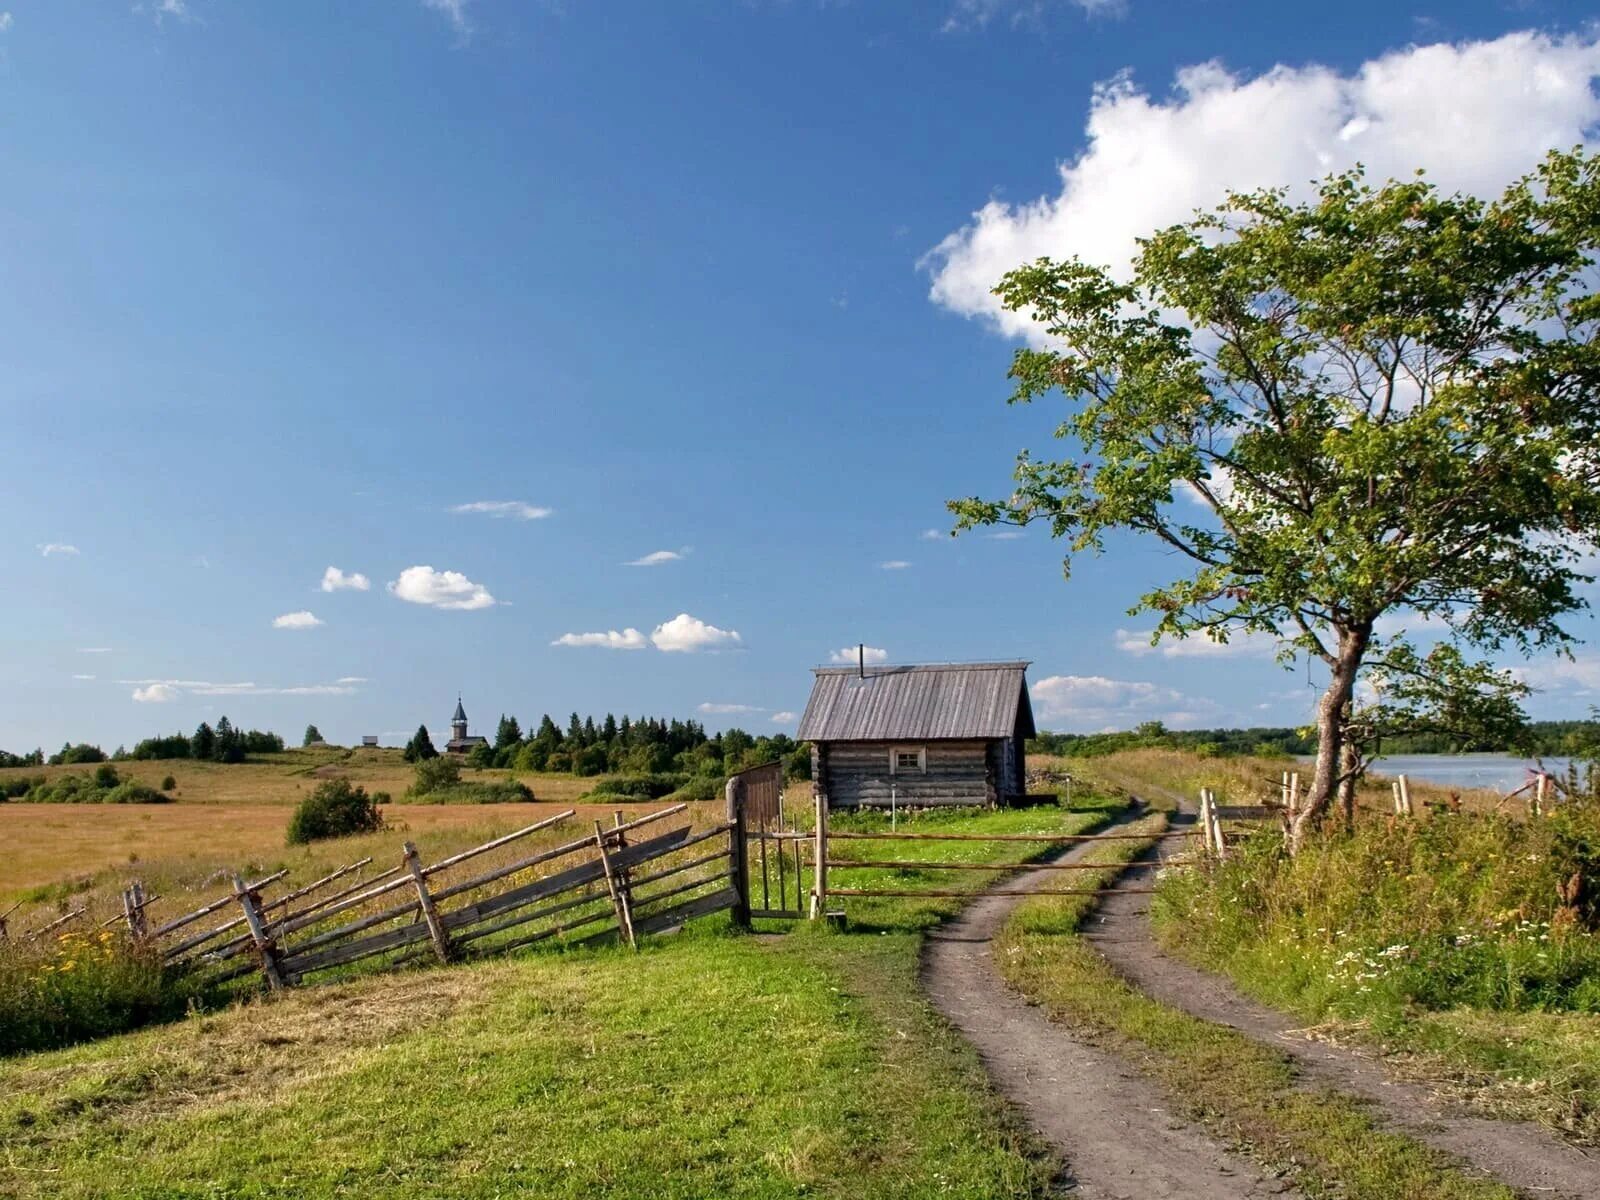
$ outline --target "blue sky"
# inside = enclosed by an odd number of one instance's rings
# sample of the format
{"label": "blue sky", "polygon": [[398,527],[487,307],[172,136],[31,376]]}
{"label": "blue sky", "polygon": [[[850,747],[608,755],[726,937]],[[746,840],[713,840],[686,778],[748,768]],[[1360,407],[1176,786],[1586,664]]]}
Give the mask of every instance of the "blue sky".
{"label": "blue sky", "polygon": [[[6,435],[0,612],[0,746],[17,751],[83,737],[111,745],[220,716],[296,736],[308,720],[337,740],[443,726],[459,690],[479,728],[501,713],[650,712],[791,733],[815,664],[861,640],[899,661],[1027,657],[1044,725],[1089,730],[1158,716],[1182,725],[1298,722],[1317,677],[1280,671],[1259,650],[1151,652],[1125,608],[1176,565],[1145,544],[1117,543],[1064,582],[1047,538],[947,537],[946,498],[1004,491],[1016,450],[1044,444],[1059,412],[1007,409],[1005,368],[1021,331],[998,320],[984,294],[999,272],[1033,254],[1079,252],[1125,262],[1131,238],[1233,185],[1296,184],[1359,157],[1384,174],[1426,166],[1448,185],[1494,191],[1550,146],[1592,139],[1600,42],[1578,6],[1205,3],[810,2],[556,3],[418,0],[295,6],[215,0],[0,0],[0,395]],[[1534,664],[1539,714],[1584,714],[1600,661]],[[322,590],[330,566],[369,585]]]}

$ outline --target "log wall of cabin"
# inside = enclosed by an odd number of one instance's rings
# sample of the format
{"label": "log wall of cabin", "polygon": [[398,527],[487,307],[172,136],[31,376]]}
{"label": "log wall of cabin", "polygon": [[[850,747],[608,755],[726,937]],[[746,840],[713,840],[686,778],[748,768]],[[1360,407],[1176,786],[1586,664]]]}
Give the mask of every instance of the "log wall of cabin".
{"label": "log wall of cabin", "polygon": [[[999,796],[1001,741],[964,740],[960,741],[830,742],[813,747],[814,786],[833,808],[890,807],[892,789],[895,804],[908,806],[967,805],[995,804]],[[925,749],[925,772],[892,773],[889,758],[893,749]]]}

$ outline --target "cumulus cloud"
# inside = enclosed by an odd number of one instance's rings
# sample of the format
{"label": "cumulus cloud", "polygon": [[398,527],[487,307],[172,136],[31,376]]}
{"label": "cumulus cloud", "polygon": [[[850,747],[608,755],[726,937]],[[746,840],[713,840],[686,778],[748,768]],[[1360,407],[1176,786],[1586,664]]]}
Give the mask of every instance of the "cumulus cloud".
{"label": "cumulus cloud", "polygon": [[889,560],[884,561],[879,564],[880,569],[892,571],[895,570],[903,570],[912,566],[912,562],[905,560]]}
{"label": "cumulus cloud", "polygon": [[[856,664],[858,660],[858,646],[851,646],[830,652],[830,661],[837,664]],[[887,649],[867,646],[860,652],[864,657],[865,663],[869,665],[886,663],[889,657]]]}
{"label": "cumulus cloud", "polygon": [[722,715],[753,714],[767,712],[764,708],[742,704],[703,702],[696,707],[698,712],[708,715]]}
{"label": "cumulus cloud", "polygon": [[78,556],[80,552],[76,545],[52,542],[40,544],[36,547],[43,557],[62,556]]}
{"label": "cumulus cloud", "polygon": [[1101,676],[1056,675],[1034,682],[1030,694],[1039,718],[1064,724],[1076,730],[1127,727],[1149,719],[1161,719],[1173,725],[1193,724],[1197,714],[1189,709],[1199,707],[1175,689],[1148,682],[1119,680]]}
{"label": "cumulus cloud", "polygon": [[272,621],[273,628],[299,630],[321,626],[325,623],[308,610],[300,610],[280,615]]}
{"label": "cumulus cloud", "polygon": [[1272,657],[1276,652],[1278,643],[1273,638],[1258,634],[1234,633],[1227,642],[1216,641],[1202,632],[1180,639],[1167,634],[1157,645],[1150,644],[1154,630],[1134,630],[1116,629],[1113,642],[1118,650],[1138,656],[1154,654],[1167,658],[1206,657]]}
{"label": "cumulus cloud", "polygon": [[547,507],[536,506],[520,501],[492,501],[484,500],[455,505],[449,510],[456,514],[474,514],[485,515],[496,518],[512,518],[525,521],[541,519],[551,516],[554,510]]}
{"label": "cumulus cloud", "polygon": [[13,15],[8,11],[0,12],[0,34],[10,30],[14,22]]}
{"label": "cumulus cloud", "polygon": [[774,713],[770,719],[773,724],[791,724],[797,721],[797,714],[791,711],[784,710]]}
{"label": "cumulus cloud", "polygon": [[1600,117],[1600,99],[1590,84],[1600,69],[1600,34],[1555,36],[1521,31],[1494,40],[1408,47],[1368,61],[1347,75],[1322,65],[1280,66],[1248,78],[1214,61],[1182,68],[1168,97],[1151,96],[1125,74],[1099,86],[1089,107],[1084,152],[1059,166],[1060,191],[1015,205],[992,199],[923,258],[932,276],[931,299],[948,310],[984,320],[1009,336],[1038,338],[1026,314],[1004,312],[990,291],[1005,272],[1041,256],[1082,256],[1126,277],[1135,239],[1222,201],[1225,191],[1287,185],[1294,196],[1306,196],[1313,180],[1362,162],[1372,178],[1407,177],[1419,166],[1442,188],[1492,195],[1532,167],[1545,150],[1586,142]]}
{"label": "cumulus cloud", "polygon": [[179,690],[170,685],[157,682],[144,687],[136,687],[131,696],[133,701],[141,703],[164,703],[174,701],[180,696]]}
{"label": "cumulus cloud", "polygon": [[692,652],[740,644],[742,639],[739,632],[717,628],[686,613],[681,613],[670,620],[657,626],[651,633],[651,642],[660,650],[666,652]]}
{"label": "cumulus cloud", "polygon": [[1582,696],[1591,695],[1600,689],[1600,655],[1579,653],[1570,659],[1558,656],[1549,656],[1534,660],[1513,670],[1513,674],[1520,680],[1537,690],[1567,692]]}
{"label": "cumulus cloud", "polygon": [[370,589],[370,579],[360,572],[347,573],[334,566],[328,566],[325,571],[320,584],[320,589],[324,592],[333,592],[344,590],[366,591]]}
{"label": "cumulus cloud", "polygon": [[96,679],[96,676],[92,674],[73,674],[72,677],[74,680],[85,681],[91,681]]}
{"label": "cumulus cloud", "polygon": [[497,602],[487,588],[454,571],[435,571],[430,565],[417,565],[404,569],[397,579],[387,585],[389,591],[398,598],[407,602],[449,610],[476,610],[494,606]]}
{"label": "cumulus cloud", "polygon": [[620,631],[613,630],[604,632],[578,633],[566,633],[554,640],[551,645],[577,647],[594,647],[618,650],[645,650],[649,644],[644,634],[639,630],[631,627]]}
{"label": "cumulus cloud", "polygon": [[666,550],[659,550],[647,554],[637,559],[622,564],[631,567],[651,567],[682,560],[685,556],[686,552]]}

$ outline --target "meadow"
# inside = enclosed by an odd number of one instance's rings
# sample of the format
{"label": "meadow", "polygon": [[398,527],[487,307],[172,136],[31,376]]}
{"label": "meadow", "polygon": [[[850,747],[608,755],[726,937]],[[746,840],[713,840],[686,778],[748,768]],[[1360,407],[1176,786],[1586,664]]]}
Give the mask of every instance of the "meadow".
{"label": "meadow", "polygon": [[[676,938],[647,938],[638,954],[614,947],[526,953],[508,959],[355,978],[246,1002],[74,1047],[0,1060],[0,1193],[21,1198],[126,1195],[175,1197],[494,1196],[729,1196],[1042,1197],[1052,1194],[1056,1164],[991,1091],[973,1051],[931,1011],[917,983],[922,935],[962,902],[944,897],[872,901],[841,931],[819,923],[758,922],[771,937],[738,933],[722,915],[695,922]],[[1081,832],[1106,822],[1112,809],[1094,800],[1080,808],[923,814],[910,827],[980,833]],[[982,888],[993,875],[868,868],[834,873],[840,886],[893,879],[896,887]],[[1016,861],[1040,849],[1035,843],[931,843],[939,853],[992,862]],[[334,857],[352,858],[367,839],[343,839]],[[877,828],[882,817],[840,817],[844,827]]]}

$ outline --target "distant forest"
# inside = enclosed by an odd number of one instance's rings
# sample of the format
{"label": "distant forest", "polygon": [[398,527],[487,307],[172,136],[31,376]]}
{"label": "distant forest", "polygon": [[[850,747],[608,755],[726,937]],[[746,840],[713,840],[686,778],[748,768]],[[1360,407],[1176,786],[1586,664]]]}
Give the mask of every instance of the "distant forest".
{"label": "distant forest", "polygon": [[0,768],[50,766],[117,761],[182,759],[228,763],[242,762],[248,754],[267,754],[284,751],[285,744],[281,736],[270,732],[237,729],[224,715],[214,728],[203,721],[191,736],[179,733],[143,739],[130,751],[120,746],[109,755],[97,745],[86,743],[68,743],[47,758],[40,749],[23,755],[0,750]]}
{"label": "distant forest", "polygon": [[[1133,730],[1091,734],[1041,733],[1029,744],[1031,752],[1076,757],[1091,757],[1133,748],[1158,747],[1186,750],[1208,756],[1260,755],[1266,756],[1309,755],[1316,751],[1315,730],[1271,727],[1240,729],[1168,730],[1160,721],[1146,722]],[[1517,746],[1463,744],[1444,735],[1419,735],[1384,739],[1379,751],[1387,754],[1491,752],[1524,753],[1540,756],[1594,757],[1600,754],[1600,721],[1590,720],[1530,722],[1525,744]]]}

